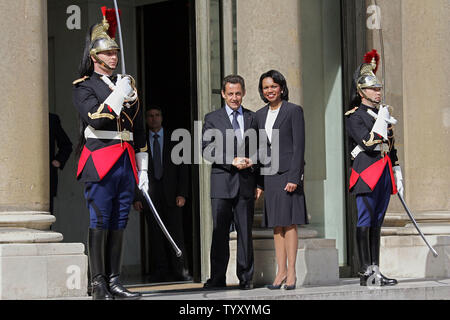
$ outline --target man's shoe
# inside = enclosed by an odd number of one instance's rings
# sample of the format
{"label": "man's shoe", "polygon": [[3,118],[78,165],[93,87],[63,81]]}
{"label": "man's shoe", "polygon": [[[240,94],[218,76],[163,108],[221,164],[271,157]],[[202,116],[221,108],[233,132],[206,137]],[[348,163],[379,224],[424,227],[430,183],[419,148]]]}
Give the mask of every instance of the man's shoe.
{"label": "man's shoe", "polygon": [[114,297],[114,299],[129,299],[131,300],[140,299],[142,295],[140,293],[128,291],[119,281],[119,277],[121,273],[122,256],[123,246],[123,242],[124,230],[109,230],[106,243],[105,258],[105,268],[108,279],[109,290]]}
{"label": "man's shoe", "polygon": [[250,281],[240,281],[239,286],[240,289],[243,290],[249,290],[253,289],[253,283]]}
{"label": "man's shoe", "polygon": [[379,275],[381,276],[381,285],[384,286],[392,286],[398,284],[398,280],[385,277],[380,271]]}
{"label": "man's shoe", "polygon": [[367,281],[371,275],[372,274],[368,274],[360,272],[359,274],[360,280],[360,286],[367,286]]}
{"label": "man's shoe", "polygon": [[208,290],[211,289],[222,289],[226,287],[226,283],[224,282],[218,282],[211,280],[213,279],[208,279],[205,283],[203,287],[203,288]]}
{"label": "man's shoe", "polygon": [[136,300],[141,298],[142,294],[138,292],[131,292],[129,291],[120,284],[119,280],[119,276],[114,276],[109,279],[109,290],[116,300]]}
{"label": "man's shoe", "polygon": [[91,227],[88,231],[88,250],[89,264],[91,276],[91,288],[90,292],[93,300],[113,300],[113,297],[109,290],[105,273],[104,252],[105,240],[107,235],[107,231],[102,229],[91,229]]}
{"label": "man's shoe", "polygon": [[92,284],[92,290],[91,294],[93,300],[114,300],[113,296],[110,292],[105,278],[103,275],[98,275],[93,279]]}

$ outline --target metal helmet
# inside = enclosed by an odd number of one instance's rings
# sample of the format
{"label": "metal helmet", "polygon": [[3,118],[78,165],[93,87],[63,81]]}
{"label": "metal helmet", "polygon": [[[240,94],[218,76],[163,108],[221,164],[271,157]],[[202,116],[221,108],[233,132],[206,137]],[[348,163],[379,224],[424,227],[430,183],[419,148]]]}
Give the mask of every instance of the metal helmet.
{"label": "metal helmet", "polygon": [[98,57],[98,53],[99,53],[111,50],[120,50],[119,46],[114,39],[117,23],[114,9],[107,9],[106,7],[102,7],[103,19],[101,23],[95,25],[92,30],[91,37],[91,41],[89,53],[95,60],[110,70],[115,70],[108,65]]}
{"label": "metal helmet", "polygon": [[378,63],[380,59],[380,56],[375,49],[365,54],[364,59],[364,63],[359,67],[359,71],[358,76],[356,82],[356,87],[357,91],[361,96],[370,101],[378,106],[379,102],[370,99],[363,90],[369,88],[383,88],[383,85],[376,76],[375,74],[378,68]]}
{"label": "metal helmet", "polygon": [[[350,104],[351,108],[361,105],[361,96],[367,99],[367,95],[365,94],[364,89],[371,88],[381,88],[384,86],[375,75],[378,68],[380,57],[376,50],[372,50],[364,55],[364,62],[358,66],[353,75],[350,90]],[[373,103],[377,102],[372,101]]]}
{"label": "metal helmet", "polygon": [[368,88],[382,88],[383,86],[382,84],[376,76],[374,72],[376,68],[376,62],[374,57],[369,65],[369,63],[363,64],[360,70],[360,74],[357,80],[357,86],[358,90],[360,90]]}

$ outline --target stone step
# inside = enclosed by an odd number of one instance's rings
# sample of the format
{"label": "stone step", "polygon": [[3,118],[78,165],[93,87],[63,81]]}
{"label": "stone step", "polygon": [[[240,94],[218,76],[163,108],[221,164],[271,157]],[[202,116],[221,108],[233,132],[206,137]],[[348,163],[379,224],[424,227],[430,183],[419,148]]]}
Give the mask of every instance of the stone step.
{"label": "stone step", "polygon": [[0,227],[6,227],[27,228],[41,230],[48,230],[52,224],[56,221],[55,217],[47,212],[35,212],[31,211],[29,212],[2,212],[0,215]]}
{"label": "stone step", "polygon": [[[426,211],[428,212],[412,212],[414,219],[419,223],[429,222],[434,223],[432,222],[442,223],[442,222],[446,223],[450,222],[450,212],[446,211],[430,211],[432,212]],[[409,217],[406,213],[403,212],[399,213],[390,213],[386,214],[384,222],[384,226],[391,227],[402,227],[411,222]]]}
{"label": "stone step", "polygon": [[60,233],[50,231],[46,231],[24,228],[18,228],[0,227],[0,243],[50,243],[59,242],[63,240],[63,235]]}
{"label": "stone step", "polygon": [[252,290],[241,290],[229,286],[226,290],[208,291],[208,295],[202,290],[176,292],[151,292],[144,293],[143,299],[147,300],[220,300],[224,299],[229,300],[336,300],[450,300],[450,279],[399,279],[399,284],[395,286],[370,288],[359,286],[359,279],[352,278],[350,279],[340,279],[339,284],[331,286],[308,286],[298,287],[294,290],[271,290],[259,287]]}
{"label": "stone step", "polygon": [[[84,254],[85,248],[82,243],[2,243],[0,247],[0,299],[9,299],[13,300],[22,299],[40,299],[70,297],[78,296],[82,297],[87,295],[87,256]],[[43,232],[36,232],[37,235]]]}

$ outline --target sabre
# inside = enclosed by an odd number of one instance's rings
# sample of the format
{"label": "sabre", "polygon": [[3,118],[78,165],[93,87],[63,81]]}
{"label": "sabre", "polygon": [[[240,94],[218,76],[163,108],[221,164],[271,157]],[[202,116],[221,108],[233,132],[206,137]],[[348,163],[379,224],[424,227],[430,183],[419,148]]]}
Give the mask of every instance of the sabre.
{"label": "sabre", "polygon": [[177,257],[181,257],[182,253],[182,252],[176,244],[170,235],[161,219],[156,210],[151,199],[146,190],[142,190],[142,192],[149,205],[150,208],[155,218],[161,229],[173,248]]}
{"label": "sabre", "polygon": [[438,254],[433,247],[429,244],[424,235],[421,231],[415,220],[406,204],[406,203],[403,197],[399,192],[398,195],[398,196],[407,214],[422,238],[430,250],[432,252],[434,257],[437,257],[438,255]]}
{"label": "sabre", "polygon": [[121,26],[120,18],[118,8],[117,1],[115,0],[113,0],[114,4],[116,17],[117,21],[118,31],[120,39],[119,38],[120,44],[120,48],[121,48],[120,52],[121,56],[121,64],[122,74],[124,75],[126,74],[125,70],[126,70],[125,66],[124,51],[123,41],[122,37]]}

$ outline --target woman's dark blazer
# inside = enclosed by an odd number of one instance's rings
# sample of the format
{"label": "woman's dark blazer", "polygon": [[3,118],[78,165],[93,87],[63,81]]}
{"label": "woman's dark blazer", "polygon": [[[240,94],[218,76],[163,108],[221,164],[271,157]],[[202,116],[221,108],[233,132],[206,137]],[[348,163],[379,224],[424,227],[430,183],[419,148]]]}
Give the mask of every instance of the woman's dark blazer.
{"label": "woman's dark blazer", "polygon": [[[288,182],[294,183],[303,188],[304,161],[305,145],[305,128],[303,110],[301,106],[288,102],[283,100],[281,108],[272,129],[279,129],[279,163],[278,174],[284,173],[288,171]],[[256,112],[256,117],[259,130],[265,130],[265,124],[269,108],[269,105],[267,105]],[[271,146],[267,138],[267,145],[264,144],[264,139],[262,139],[260,145],[260,156],[266,148],[270,150]],[[259,185],[261,180],[260,178]]]}

